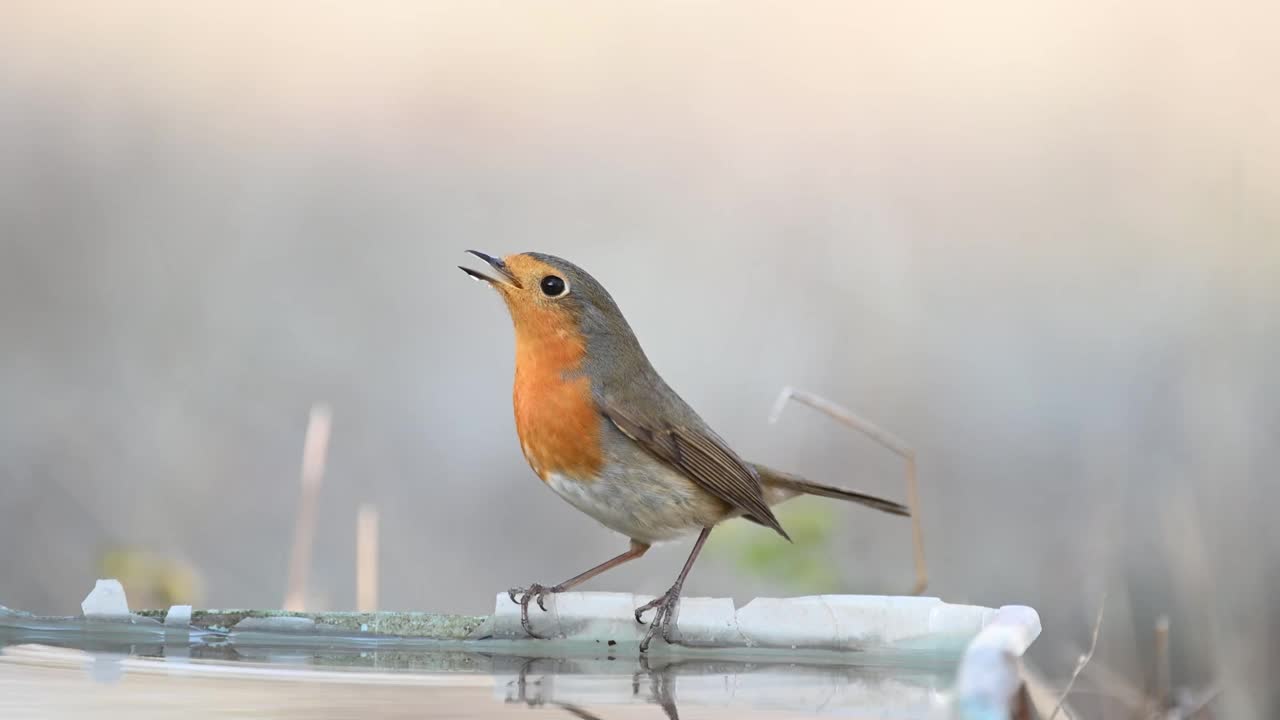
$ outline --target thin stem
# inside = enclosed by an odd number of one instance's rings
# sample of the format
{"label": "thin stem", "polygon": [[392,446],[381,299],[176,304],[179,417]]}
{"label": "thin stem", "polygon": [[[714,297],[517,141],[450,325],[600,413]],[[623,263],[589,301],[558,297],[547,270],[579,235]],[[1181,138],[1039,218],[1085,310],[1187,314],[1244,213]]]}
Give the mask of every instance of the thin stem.
{"label": "thin stem", "polygon": [[1091,660],[1095,652],[1102,622],[1106,601],[1105,593],[1099,606],[1092,632],[1092,636],[1090,646],[1087,652],[1081,656],[1053,712],[1048,720],[1054,720],[1063,706],[1077,679],[1085,667]]}
{"label": "thin stem", "polygon": [[786,386],[780,393],[770,413],[769,422],[773,424],[777,421],[788,402],[793,400],[817,410],[845,425],[860,432],[904,459],[906,466],[906,480],[907,504],[911,514],[913,555],[916,577],[911,594],[918,595],[924,592],[928,584],[928,570],[925,556],[915,451],[902,440],[849,410],[818,395]]}

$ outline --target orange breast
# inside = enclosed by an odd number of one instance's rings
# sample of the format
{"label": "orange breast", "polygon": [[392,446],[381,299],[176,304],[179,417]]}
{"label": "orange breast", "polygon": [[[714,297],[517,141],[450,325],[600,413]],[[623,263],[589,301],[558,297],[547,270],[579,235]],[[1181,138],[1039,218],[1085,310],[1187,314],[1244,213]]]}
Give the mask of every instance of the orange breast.
{"label": "orange breast", "polygon": [[591,396],[589,378],[583,377],[565,378],[567,374],[579,369],[586,352],[585,342],[579,333],[561,323],[522,323],[516,334],[516,372],[513,395],[516,426],[524,454],[534,471],[545,481],[551,473],[561,474],[584,482],[593,480],[604,464],[600,441],[600,417]]}

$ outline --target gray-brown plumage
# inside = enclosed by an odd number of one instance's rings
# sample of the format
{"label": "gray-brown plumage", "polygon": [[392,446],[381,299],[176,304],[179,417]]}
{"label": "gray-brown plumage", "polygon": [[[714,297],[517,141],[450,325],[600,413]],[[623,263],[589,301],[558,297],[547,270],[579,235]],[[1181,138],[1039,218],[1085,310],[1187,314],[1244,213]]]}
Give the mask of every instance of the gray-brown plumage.
{"label": "gray-brown plumage", "polygon": [[529,601],[571,588],[606,570],[642,555],[651,544],[698,532],[698,540],[686,566],[671,589],[644,609],[658,610],[641,648],[646,649],[656,629],[666,635],[685,578],[712,526],[739,515],[789,537],[769,506],[803,493],[846,500],[898,515],[909,514],[903,504],[806,480],[743,460],[655,371],[610,294],[586,272],[565,260],[538,253],[515,254],[502,260],[472,251],[500,274],[497,279],[463,267],[465,272],[493,286],[506,301],[516,333],[516,377],[513,396],[517,430],[524,454],[537,475],[568,503],[632,540],[630,550],[555,587],[536,585],[511,591],[512,601],[520,602],[526,630],[533,634],[527,618]]}

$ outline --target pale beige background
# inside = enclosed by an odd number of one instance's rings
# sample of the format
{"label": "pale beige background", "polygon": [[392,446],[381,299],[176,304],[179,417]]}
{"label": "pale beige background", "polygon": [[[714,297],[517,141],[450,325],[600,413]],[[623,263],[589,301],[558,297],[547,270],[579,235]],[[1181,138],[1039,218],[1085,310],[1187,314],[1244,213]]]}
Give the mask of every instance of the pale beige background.
{"label": "pale beige background", "polygon": [[[771,428],[764,417],[779,387],[794,383],[850,405],[914,443],[920,453],[934,592],[952,601],[1034,604],[1046,621],[1036,660],[1056,678],[1073,666],[1104,588],[1112,600],[1099,658],[1138,686],[1149,671],[1148,632],[1158,612],[1172,612],[1179,682],[1266,682],[1276,667],[1280,532],[1275,526],[1280,254],[1280,68],[1273,3],[807,3],[665,2],[53,3],[8,1],[0,11],[0,603],[71,613],[111,545],[171,549],[203,573],[205,605],[277,606],[282,596],[303,423],[312,401],[332,403],[336,423],[313,581],[323,605],[351,606],[355,505],[381,505],[385,607],[484,612],[499,587],[565,577],[624,545],[540,487],[520,458],[510,413],[511,333],[500,302],[454,269],[469,246],[500,254],[534,248],[576,260],[610,286],[658,368],[745,455],[822,478],[898,495],[898,465],[882,451],[799,409]],[[896,592],[911,581],[904,524],[844,508],[847,524],[833,557],[856,592]],[[654,591],[666,585],[687,551],[680,545],[617,572],[599,586]],[[694,575],[689,592],[738,596],[783,590],[710,559]]]}

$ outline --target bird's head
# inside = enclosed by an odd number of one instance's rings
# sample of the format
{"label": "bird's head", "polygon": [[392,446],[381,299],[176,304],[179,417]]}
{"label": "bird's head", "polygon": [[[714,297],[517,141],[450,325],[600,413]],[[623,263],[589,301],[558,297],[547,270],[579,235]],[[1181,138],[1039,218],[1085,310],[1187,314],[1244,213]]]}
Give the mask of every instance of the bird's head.
{"label": "bird's head", "polygon": [[635,344],[634,336],[613,299],[604,287],[583,269],[561,258],[534,252],[521,253],[499,258],[474,250],[468,250],[491,267],[494,275],[459,266],[469,276],[494,288],[503,298],[511,316],[518,342],[554,340],[558,338],[566,341],[617,347]]}

